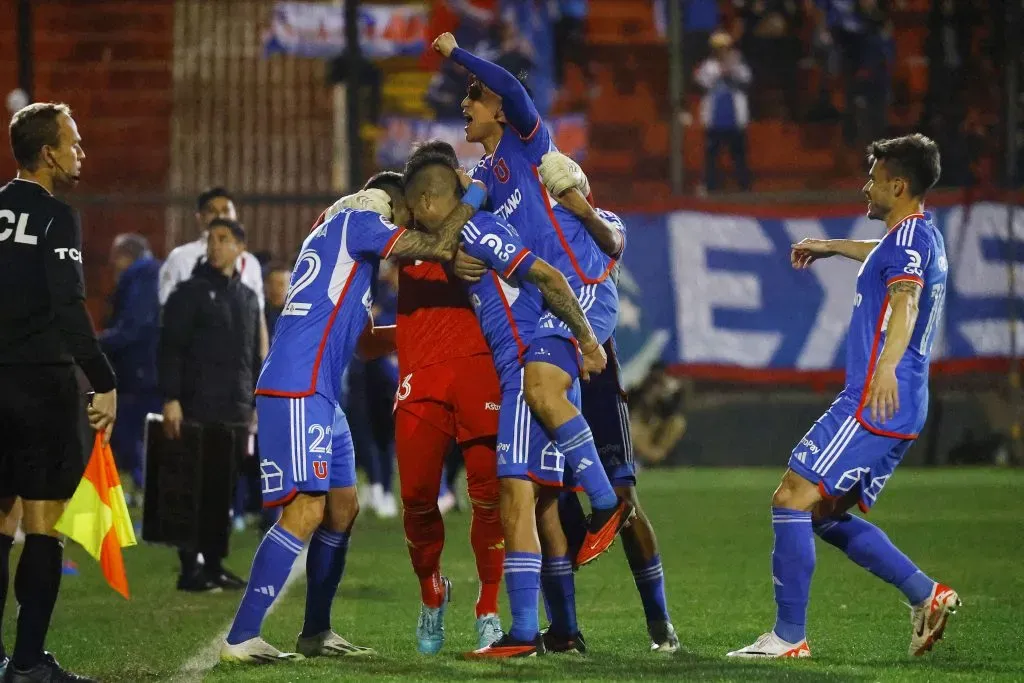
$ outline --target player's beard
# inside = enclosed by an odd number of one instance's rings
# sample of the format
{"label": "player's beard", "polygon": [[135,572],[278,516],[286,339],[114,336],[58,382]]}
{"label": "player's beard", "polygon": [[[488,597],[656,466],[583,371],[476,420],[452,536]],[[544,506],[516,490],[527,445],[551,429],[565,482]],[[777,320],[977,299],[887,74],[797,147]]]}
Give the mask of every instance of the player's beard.
{"label": "player's beard", "polygon": [[885,220],[888,213],[888,210],[869,199],[869,202],[867,212],[867,216],[869,219],[880,220]]}

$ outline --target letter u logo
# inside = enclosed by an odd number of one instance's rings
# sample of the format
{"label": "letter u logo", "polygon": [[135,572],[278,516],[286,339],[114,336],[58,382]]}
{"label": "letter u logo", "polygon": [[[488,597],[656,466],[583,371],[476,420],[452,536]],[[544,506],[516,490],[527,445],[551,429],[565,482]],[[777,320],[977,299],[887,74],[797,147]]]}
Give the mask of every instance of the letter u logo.
{"label": "letter u logo", "polygon": [[494,168],[495,175],[501,183],[506,183],[510,178],[510,173],[508,168],[504,159],[500,158]]}
{"label": "letter u logo", "polygon": [[328,474],[328,466],[326,460],[316,460],[312,462],[314,475],[318,478],[322,480],[327,478]]}

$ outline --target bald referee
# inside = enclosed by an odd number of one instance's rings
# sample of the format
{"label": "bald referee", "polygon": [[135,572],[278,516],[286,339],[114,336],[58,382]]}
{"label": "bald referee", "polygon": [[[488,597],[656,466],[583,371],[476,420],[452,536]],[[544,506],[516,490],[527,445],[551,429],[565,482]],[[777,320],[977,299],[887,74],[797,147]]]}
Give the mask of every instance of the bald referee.
{"label": "bald referee", "polygon": [[[22,498],[25,541],[13,586],[19,607],[15,647],[3,679],[4,683],[90,681],[63,670],[43,647],[61,581],[63,544],[53,528],[83,475],[85,447],[80,431],[81,401],[74,365],[82,369],[95,392],[88,414],[90,425],[110,436],[116,413],[115,375],[107,359],[101,351],[85,306],[80,227],[77,213],[57,197],[76,187],[84,155],[78,130],[69,108],[64,104],[36,103],[19,110],[9,126],[12,151],[19,168],[17,177],[0,189],[0,350],[0,529],[18,497]],[[0,536],[0,576],[6,577],[11,537]],[[8,588],[5,580],[0,597],[4,598]]]}

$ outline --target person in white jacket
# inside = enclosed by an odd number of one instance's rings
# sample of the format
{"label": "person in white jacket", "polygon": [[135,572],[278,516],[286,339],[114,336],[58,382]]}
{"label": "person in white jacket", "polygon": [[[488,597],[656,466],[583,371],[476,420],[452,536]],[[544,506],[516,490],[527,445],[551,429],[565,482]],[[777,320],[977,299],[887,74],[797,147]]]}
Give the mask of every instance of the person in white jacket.
{"label": "person in white jacket", "polygon": [[[204,258],[207,250],[207,227],[215,218],[237,220],[237,214],[233,199],[229,192],[223,187],[213,187],[201,193],[197,200],[195,216],[201,232],[197,239],[174,248],[167,257],[160,270],[158,295],[161,307],[165,304],[171,293],[178,284],[190,278],[197,263]],[[251,289],[256,293],[261,313],[261,357],[265,357],[270,342],[262,314],[265,304],[262,269],[258,259],[250,252],[246,251],[239,257],[236,267],[239,271],[242,283]]]}

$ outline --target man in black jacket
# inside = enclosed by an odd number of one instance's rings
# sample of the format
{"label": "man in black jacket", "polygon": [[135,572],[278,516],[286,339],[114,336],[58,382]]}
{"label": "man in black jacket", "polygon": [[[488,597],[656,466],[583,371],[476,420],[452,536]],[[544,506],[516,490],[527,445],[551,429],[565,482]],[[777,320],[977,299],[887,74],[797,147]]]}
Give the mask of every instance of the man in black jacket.
{"label": "man in black jacket", "polygon": [[[242,447],[248,443],[248,429],[253,413],[253,393],[260,366],[260,310],[256,294],[241,282],[235,263],[245,248],[245,234],[241,224],[229,219],[216,219],[210,223],[206,259],[196,265],[191,278],[178,285],[164,305],[159,354],[160,385],[164,400],[163,425],[166,435],[172,439],[180,438],[183,419],[200,423],[211,429],[231,428],[235,433],[236,452],[224,459],[232,481],[237,470],[235,463]],[[227,553],[227,539],[230,532],[230,490],[215,502],[216,518],[203,519],[204,524],[215,532],[197,548],[184,548],[179,552],[183,570],[177,586],[181,590],[201,592],[224,588],[244,588],[245,581],[225,569],[221,562]],[[202,553],[205,563],[199,564],[197,551]],[[204,493],[204,503],[210,505],[209,497]]]}

